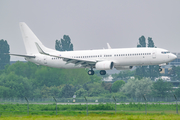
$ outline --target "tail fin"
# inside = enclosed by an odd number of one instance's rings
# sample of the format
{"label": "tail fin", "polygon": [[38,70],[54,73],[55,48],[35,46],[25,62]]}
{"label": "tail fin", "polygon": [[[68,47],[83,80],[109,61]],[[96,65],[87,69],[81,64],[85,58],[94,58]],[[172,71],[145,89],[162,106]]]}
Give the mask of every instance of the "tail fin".
{"label": "tail fin", "polygon": [[27,23],[21,22],[19,23],[23,39],[27,54],[30,55],[39,53],[38,49],[37,48],[35,43],[38,43],[45,51],[49,51],[50,49],[45,47],[37,37],[32,31],[26,24]]}

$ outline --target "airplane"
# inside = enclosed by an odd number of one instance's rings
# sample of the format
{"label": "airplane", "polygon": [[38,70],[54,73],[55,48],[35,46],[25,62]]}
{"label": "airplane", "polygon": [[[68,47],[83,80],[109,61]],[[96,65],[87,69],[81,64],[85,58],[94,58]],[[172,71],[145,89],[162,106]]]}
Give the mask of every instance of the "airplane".
{"label": "airplane", "polygon": [[55,50],[45,47],[37,37],[28,26],[24,22],[20,22],[19,24],[26,51],[27,54],[14,54],[8,53],[11,55],[22,57],[23,57],[28,61],[32,62],[38,65],[42,65],[50,67],[59,68],[71,69],[76,68],[91,68],[88,72],[89,75],[94,75],[94,70],[92,69],[100,70],[100,75],[104,75],[106,74],[106,70],[110,70],[114,68],[118,70],[125,70],[132,69],[134,65],[135,66],[157,65],[159,65],[159,70],[162,71],[161,67],[162,65],[166,65],[171,61],[175,60],[178,57],[167,50],[160,48],[122,48],[112,49],[109,44],[110,43],[107,43],[108,49],[87,50],[71,51],[59,51]]}

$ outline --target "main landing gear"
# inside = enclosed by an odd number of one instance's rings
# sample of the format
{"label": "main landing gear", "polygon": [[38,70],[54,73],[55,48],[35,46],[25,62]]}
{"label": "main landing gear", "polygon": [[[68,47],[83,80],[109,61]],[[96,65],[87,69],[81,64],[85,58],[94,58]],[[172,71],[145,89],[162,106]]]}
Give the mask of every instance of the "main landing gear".
{"label": "main landing gear", "polygon": [[162,70],[161,66],[159,66],[159,72],[163,71]]}
{"label": "main landing gear", "polygon": [[93,70],[89,70],[88,73],[88,75],[94,75],[94,71]]}
{"label": "main landing gear", "polygon": [[105,75],[106,73],[106,71],[105,70],[101,70],[100,73],[100,75]]}
{"label": "main landing gear", "polygon": [[[92,69],[88,71],[88,75],[94,75],[94,73],[93,69]],[[100,73],[100,75],[105,75],[106,73],[106,71],[105,70],[101,70]]]}

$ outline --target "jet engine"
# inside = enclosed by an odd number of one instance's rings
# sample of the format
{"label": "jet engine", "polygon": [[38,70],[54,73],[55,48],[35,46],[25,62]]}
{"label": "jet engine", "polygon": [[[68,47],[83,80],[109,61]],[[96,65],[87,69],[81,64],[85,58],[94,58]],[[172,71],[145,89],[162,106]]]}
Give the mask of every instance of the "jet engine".
{"label": "jet engine", "polygon": [[133,68],[133,66],[116,66],[115,68],[118,70],[128,70]]}
{"label": "jet engine", "polygon": [[95,66],[96,69],[99,70],[109,70],[113,68],[114,67],[114,63],[110,61],[104,61],[100,62],[97,62]]}

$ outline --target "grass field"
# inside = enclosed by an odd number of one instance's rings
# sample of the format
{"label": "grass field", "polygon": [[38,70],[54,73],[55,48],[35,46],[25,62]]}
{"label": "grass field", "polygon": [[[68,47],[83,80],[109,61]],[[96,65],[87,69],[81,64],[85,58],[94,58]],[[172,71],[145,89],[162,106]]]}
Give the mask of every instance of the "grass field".
{"label": "grass field", "polygon": [[140,114],[142,115],[135,114],[137,115],[132,114],[134,115],[118,114],[114,115],[104,114],[98,115],[100,114],[91,114],[88,116],[84,115],[70,116],[63,116],[59,115],[55,116],[56,115],[52,116],[35,116],[37,115],[31,116],[24,116],[8,117],[1,117],[0,120],[179,120],[180,118],[180,116],[178,115],[170,115],[172,114],[166,115],[155,114],[145,115]]}
{"label": "grass field", "polygon": [[[39,104],[30,104],[29,107],[29,116],[28,113],[27,108],[27,104],[0,104],[0,120],[52,120],[82,120],[112,120],[110,119],[119,120],[180,120],[180,116],[176,114],[176,105],[174,104],[148,104],[147,107],[147,116],[145,113],[145,105],[140,103],[136,104],[135,103],[132,103],[128,104],[124,104],[118,105],[116,106],[117,112],[115,115],[115,105],[113,104],[106,104],[92,105],[88,105],[88,117],[87,114],[86,109],[86,105],[58,105],[57,108],[57,116],[56,113],[56,105],[54,104],[41,105]],[[177,107],[180,109],[180,106]]]}

